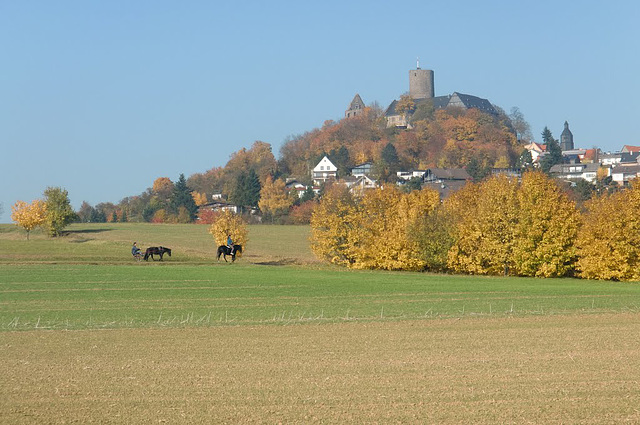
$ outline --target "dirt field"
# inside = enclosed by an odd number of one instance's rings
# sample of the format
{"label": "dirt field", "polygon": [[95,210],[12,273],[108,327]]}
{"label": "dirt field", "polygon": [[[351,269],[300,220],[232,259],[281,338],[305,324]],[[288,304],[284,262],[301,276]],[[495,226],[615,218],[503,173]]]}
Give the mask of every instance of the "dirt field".
{"label": "dirt field", "polygon": [[0,332],[0,389],[0,423],[492,423],[640,423],[640,313],[619,314],[361,323],[281,326],[70,331]]}

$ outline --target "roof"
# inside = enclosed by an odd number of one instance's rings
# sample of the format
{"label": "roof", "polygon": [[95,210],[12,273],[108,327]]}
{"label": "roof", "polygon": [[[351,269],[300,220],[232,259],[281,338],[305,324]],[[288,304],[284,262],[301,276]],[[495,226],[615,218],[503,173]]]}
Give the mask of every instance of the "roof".
{"label": "roof", "polygon": [[445,199],[449,197],[452,193],[464,187],[467,183],[466,181],[458,180],[453,180],[440,183],[434,182],[424,183],[422,187],[424,188],[428,188],[438,191],[441,199]]}
{"label": "roof", "polygon": [[[551,167],[550,170],[551,173],[564,173],[581,174],[585,172],[597,172],[600,166],[598,163],[578,163],[576,164],[556,164]],[[580,168],[580,171],[570,171],[569,172],[570,168]]]}
{"label": "roof", "polygon": [[[492,114],[496,115],[497,111],[489,101],[485,99],[470,95],[455,92],[450,95],[440,96],[429,98],[413,99],[416,108],[423,104],[432,103],[435,109],[444,109],[448,107],[463,107],[469,109],[474,108]],[[389,116],[398,115],[395,108],[398,102],[399,101],[393,100],[385,112],[385,116]]]}
{"label": "roof", "polygon": [[[314,167],[313,171],[336,171],[337,167],[331,162],[327,156],[324,156],[322,160]],[[319,168],[322,164],[323,168],[325,166],[332,167],[325,170],[320,170],[320,168]]]}
{"label": "roof", "polygon": [[461,168],[431,168],[427,170],[427,174],[430,172],[433,176],[439,179],[448,180],[471,180],[472,178],[465,169]]}
{"label": "roof", "polygon": [[611,174],[615,174],[622,173],[627,174],[631,173],[636,174],[640,172],[640,164],[633,165],[629,164],[630,165],[618,165],[612,168],[611,173]]}
{"label": "roof", "polygon": [[475,96],[454,92],[451,97],[451,99],[448,106],[457,106],[457,99],[468,109],[474,108],[497,116],[497,111],[490,102],[486,99],[480,98]]}
{"label": "roof", "polygon": [[622,152],[640,152],[640,146],[623,145]]}
{"label": "roof", "polygon": [[561,137],[564,136],[568,136],[572,137],[573,136],[570,130],[569,129],[569,125],[567,121],[565,121],[564,125],[564,129],[562,133],[561,132]]}
{"label": "roof", "polygon": [[362,109],[366,106],[365,105],[358,93],[356,94],[350,104],[349,109],[349,110],[358,109]]}

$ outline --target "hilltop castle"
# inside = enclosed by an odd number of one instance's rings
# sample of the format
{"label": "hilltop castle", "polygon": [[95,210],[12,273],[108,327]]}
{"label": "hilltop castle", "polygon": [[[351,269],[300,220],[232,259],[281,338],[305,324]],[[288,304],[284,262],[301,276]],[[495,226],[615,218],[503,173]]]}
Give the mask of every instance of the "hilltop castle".
{"label": "hilltop castle", "polygon": [[[493,115],[497,115],[498,113],[491,103],[486,99],[470,95],[455,92],[450,95],[439,96],[435,97],[434,74],[434,70],[421,69],[418,61],[416,69],[409,71],[409,91],[408,95],[413,101],[416,109],[423,104],[431,104],[434,109],[445,109],[454,107],[468,109],[474,108]],[[387,121],[387,127],[410,127],[409,121],[413,112],[404,111],[402,112],[395,110],[399,100],[393,100],[384,113]],[[357,93],[344,115],[346,118],[358,115],[364,108],[364,104],[360,96]]]}

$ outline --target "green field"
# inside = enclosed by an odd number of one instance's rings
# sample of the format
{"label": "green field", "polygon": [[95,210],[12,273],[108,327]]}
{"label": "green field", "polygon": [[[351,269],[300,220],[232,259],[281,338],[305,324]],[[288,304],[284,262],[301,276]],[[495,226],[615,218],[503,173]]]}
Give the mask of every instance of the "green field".
{"label": "green field", "polygon": [[[527,279],[345,270],[319,263],[308,249],[308,226],[251,226],[246,253],[234,264],[214,261],[214,244],[206,226],[132,224],[72,225],[64,238],[50,239],[36,231],[28,242],[16,226],[0,225],[0,390],[0,423],[176,423],[470,423],[640,423],[640,285],[570,279]],[[162,245],[171,247],[174,255],[161,262],[135,262],[129,252],[133,239],[141,246]]]}

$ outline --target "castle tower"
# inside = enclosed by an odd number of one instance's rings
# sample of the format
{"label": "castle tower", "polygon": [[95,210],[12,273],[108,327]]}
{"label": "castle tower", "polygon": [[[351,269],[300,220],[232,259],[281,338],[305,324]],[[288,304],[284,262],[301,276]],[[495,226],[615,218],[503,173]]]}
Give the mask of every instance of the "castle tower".
{"label": "castle tower", "polygon": [[426,70],[420,69],[419,60],[417,62],[417,69],[409,71],[409,94],[411,98],[415,99],[434,98],[434,72],[431,70]]}
{"label": "castle tower", "polygon": [[350,108],[345,111],[345,117],[347,118],[362,114],[365,108],[365,104],[364,103],[359,95],[360,94],[356,94],[353,99],[349,106],[349,107]]}
{"label": "castle tower", "polygon": [[573,136],[570,130],[569,131],[569,126],[567,121],[565,121],[564,125],[564,129],[561,135],[561,139],[560,146],[562,151],[566,151],[573,150],[574,148]]}

